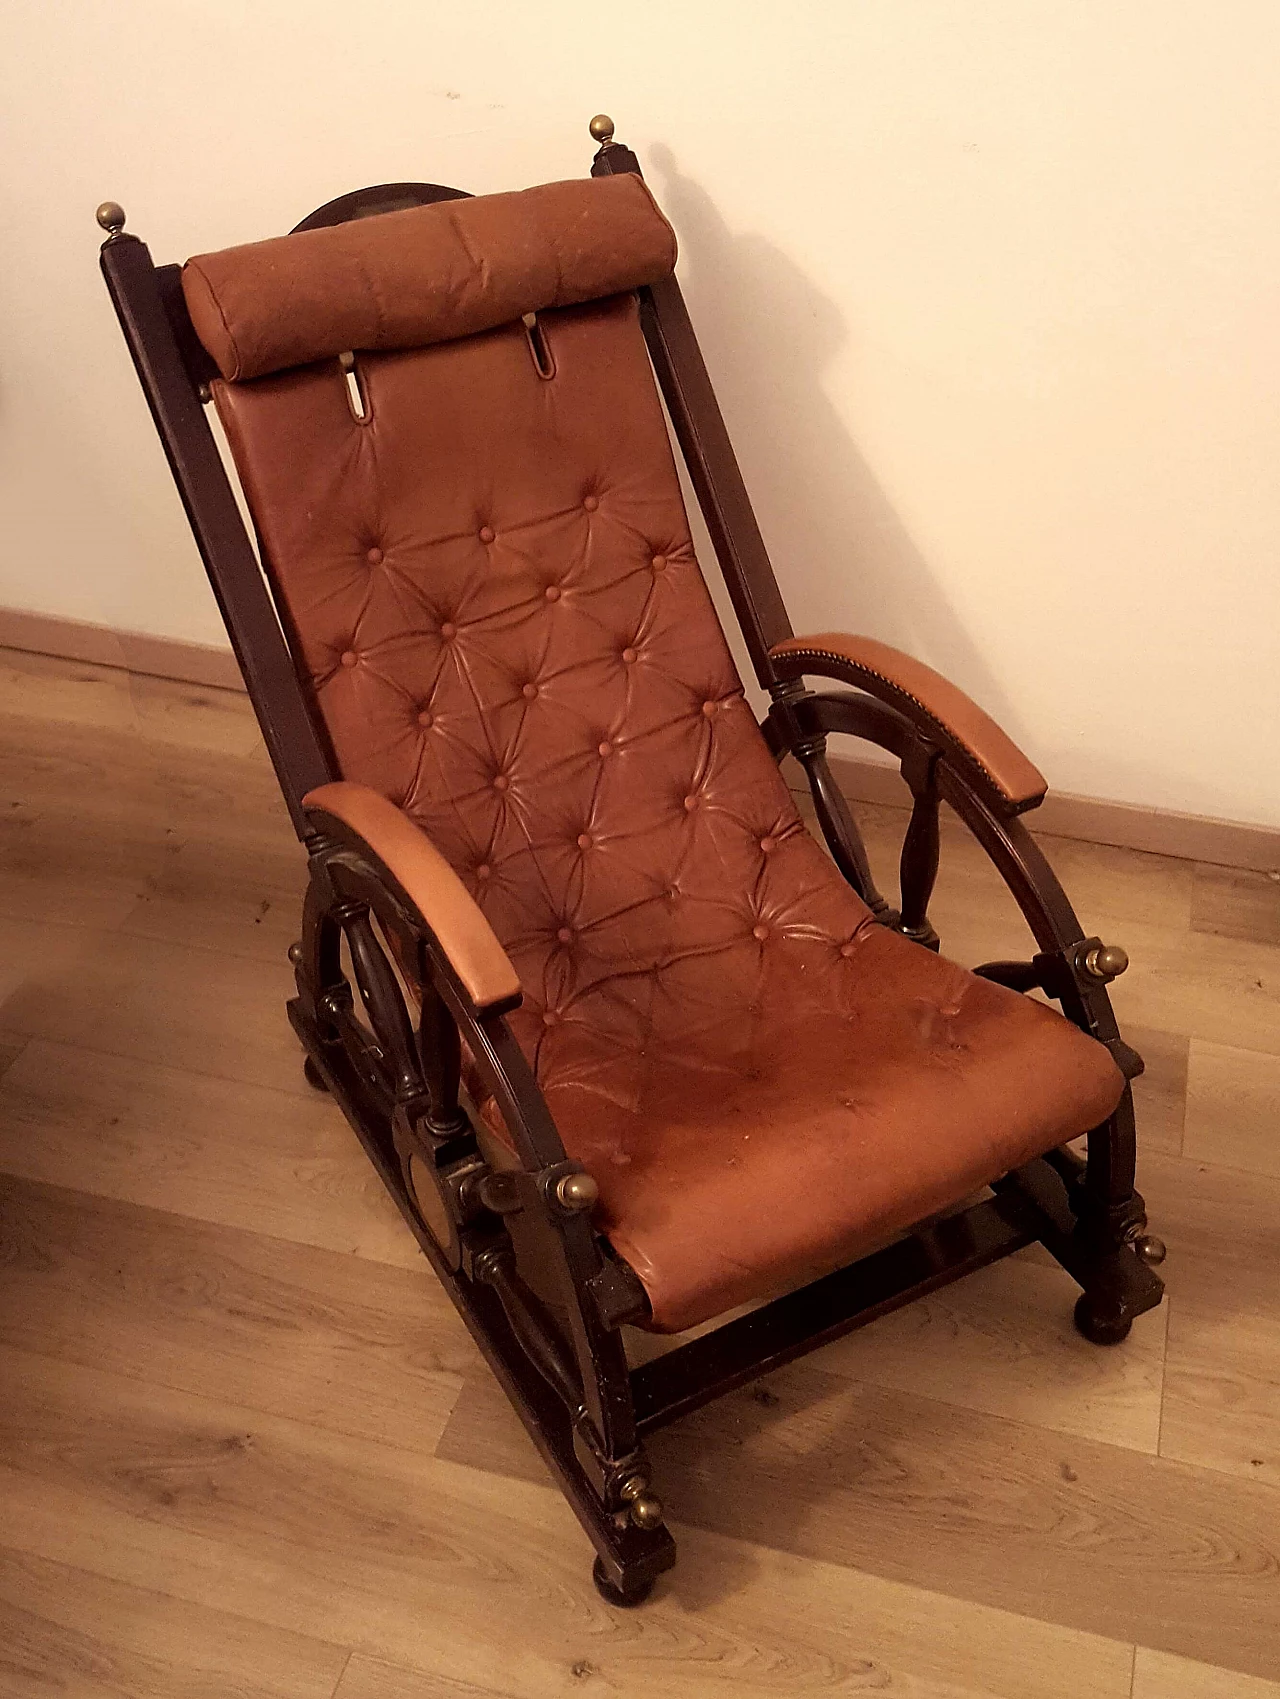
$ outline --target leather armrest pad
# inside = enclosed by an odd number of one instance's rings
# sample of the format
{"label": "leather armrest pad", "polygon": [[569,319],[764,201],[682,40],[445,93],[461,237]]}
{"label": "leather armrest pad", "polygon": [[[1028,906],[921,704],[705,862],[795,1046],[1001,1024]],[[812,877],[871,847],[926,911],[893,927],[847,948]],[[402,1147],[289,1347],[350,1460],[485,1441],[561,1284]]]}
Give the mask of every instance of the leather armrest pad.
{"label": "leather armrest pad", "polygon": [[772,660],[787,663],[783,674],[793,676],[809,671],[851,682],[903,711],[927,734],[933,731],[941,743],[956,746],[980,772],[1012,811],[1019,812],[1040,802],[1047,789],[1047,780],[996,723],[958,688],[933,669],[890,646],[870,638],[835,632],[787,639],[770,649]]}
{"label": "leather armrest pad", "polygon": [[303,797],[304,808],[331,816],[358,835],[411,899],[436,938],[475,1006],[482,1009],[520,997],[520,982],[515,969],[484,915],[447,860],[418,826],[397,806],[366,786],[344,781],[322,785]]}

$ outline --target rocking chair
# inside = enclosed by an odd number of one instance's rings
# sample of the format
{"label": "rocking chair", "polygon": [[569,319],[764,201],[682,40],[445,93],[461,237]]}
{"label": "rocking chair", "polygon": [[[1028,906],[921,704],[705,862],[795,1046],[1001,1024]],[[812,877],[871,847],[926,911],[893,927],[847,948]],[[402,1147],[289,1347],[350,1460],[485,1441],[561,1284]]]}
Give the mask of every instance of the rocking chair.
{"label": "rocking chair", "polygon": [[[866,637],[793,634],[676,280],[675,238],[610,120],[595,119],[592,178],[486,197],[414,182],[362,190],[326,204],[287,236],[156,268],[114,202],[100,208],[102,268],[311,869],[288,1009],[312,1083],[333,1093],[595,1546],[597,1586],[615,1604],[637,1603],[676,1556],[642,1442],[657,1427],[851,1329],[1038,1240],[1082,1286],[1075,1322],[1090,1341],[1115,1344],[1163,1294],[1138,1192],[1130,1084],[1142,1061],[1119,1037],[1106,989],[1126,956],[1085,933],[1023,819],[1047,788],[1037,769],[970,699],[927,667]],[[943,958],[928,919],[943,800],[963,818],[1012,890],[1038,946],[1033,958],[962,969]],[[863,738],[896,756],[915,800],[901,855],[899,909],[877,892],[859,832],[825,758],[830,735]],[[663,412],[664,401],[769,712],[756,724],[695,559]],[[806,829],[777,764],[789,753],[805,768],[828,855]],[[632,1368],[623,1325],[698,1336]],[[204,408],[215,404],[258,536],[255,555]]]}

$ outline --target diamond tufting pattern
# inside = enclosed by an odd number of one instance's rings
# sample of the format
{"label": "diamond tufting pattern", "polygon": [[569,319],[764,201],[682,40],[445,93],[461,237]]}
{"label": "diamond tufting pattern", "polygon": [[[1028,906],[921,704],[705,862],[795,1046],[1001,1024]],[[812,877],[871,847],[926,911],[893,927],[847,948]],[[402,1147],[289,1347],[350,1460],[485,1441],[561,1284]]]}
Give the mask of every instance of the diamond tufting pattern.
{"label": "diamond tufting pattern", "polygon": [[1024,1160],[1106,1118],[1122,1088],[1108,1053],[1045,1007],[980,980],[877,926],[805,829],[747,706],[695,557],[633,296],[622,296],[541,315],[556,376],[539,376],[520,323],[446,344],[360,358],[369,422],[354,420],[336,361],[215,390],[270,570],[343,776],[370,785],[405,809],[462,876],[518,968],[526,1000],[511,1019],[566,1142],[601,1184],[601,1224],[646,1284],[656,1328],[678,1329],[840,1263]]}

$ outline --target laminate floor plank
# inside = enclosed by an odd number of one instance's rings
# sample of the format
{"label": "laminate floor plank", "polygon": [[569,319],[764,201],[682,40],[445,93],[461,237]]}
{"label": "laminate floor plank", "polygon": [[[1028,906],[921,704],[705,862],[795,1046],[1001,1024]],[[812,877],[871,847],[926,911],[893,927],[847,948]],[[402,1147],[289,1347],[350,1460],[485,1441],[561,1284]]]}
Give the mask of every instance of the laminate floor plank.
{"label": "laminate floor plank", "polygon": [[1191,1042],[1188,1074],[1184,1155],[1221,1166],[1280,1177],[1280,1054],[1259,1052],[1195,1039]]}
{"label": "laminate floor plank", "polygon": [[1194,930],[1234,938],[1280,945],[1280,874],[1225,867],[1196,866],[1194,874],[1190,924]]}
{"label": "laminate floor plank", "polygon": [[0,1179],[0,1341],[36,1354],[87,1366],[108,1363],[119,1373],[196,1395],[214,1396],[382,1443],[430,1451],[444,1427],[465,1375],[479,1367],[480,1359],[456,1313],[426,1266],[414,1272],[19,1180]]}
{"label": "laminate floor plank", "polygon": [[285,961],[289,947],[300,936],[303,897],[306,883],[306,862],[302,849],[291,841],[273,866],[262,859],[252,872],[229,865],[220,845],[198,842],[185,844],[151,873],[117,923],[121,931],[187,948],[203,948],[275,964]]}
{"label": "laminate floor plank", "polygon": [[1171,1246],[1167,1264],[1169,1327],[1160,1447],[1162,1455],[1220,1470],[1280,1490],[1280,1206],[1280,1179],[1199,1162],[1153,1159],[1143,1171],[1152,1224]]}
{"label": "laminate floor plank", "polygon": [[[651,1436],[655,1481],[674,1518],[729,1536],[1098,1634],[1273,1676],[1280,1672],[1280,1491],[1094,1441],[1051,1433],[912,1395],[865,1386],[825,1372],[814,1356]],[[540,1479],[541,1463],[488,1377],[469,1377],[437,1450],[441,1458]]]}
{"label": "laminate floor plank", "polygon": [[326,1094],[248,1085],[162,1065],[89,1052],[77,1047],[37,1039],[15,1042],[16,1054],[0,1077],[0,1172],[210,1221],[415,1269],[426,1267],[421,1252],[341,1112]]}
{"label": "laminate floor plank", "polygon": [[1136,1025],[1270,1054],[1280,1053],[1280,946],[1203,934],[1172,934],[1133,924],[1125,941],[1132,962],[1126,974],[1110,988],[1120,1026]]}
{"label": "laminate floor plank", "polygon": [[1197,1663],[1139,1646],[1136,1650],[1132,1699],[1280,1699],[1280,1682],[1242,1674],[1238,1671]]}
{"label": "laminate floor plank", "polygon": [[0,1693],[7,1699],[46,1699],[53,1693],[68,1699],[329,1699],[349,1657],[346,1649],[79,1569],[0,1548]]}
{"label": "laminate floor plank", "polygon": [[125,1377],[0,1350],[0,1371],[14,1391],[0,1406],[0,1503],[8,1505],[20,1550],[80,1566],[299,1634],[350,1645],[358,1656],[515,1699],[550,1699],[587,1683],[622,1696],[777,1695],[893,1691],[923,1699],[1082,1699],[1128,1695],[1132,1650],[1125,1644],[692,1530],[680,1530],[687,1557],[642,1612],[616,1612],[597,1598],[584,1559],[585,1543],[558,1493],[298,1423],[143,1385]]}
{"label": "laminate floor plank", "polygon": [[302,1073],[300,1049],[283,1010],[294,989],[292,970],[283,955],[269,962],[124,933],[45,927],[0,920],[0,1024],[8,1032],[75,1046],[98,1054],[186,1069],[189,1073],[311,1095]]}
{"label": "laminate floor plank", "polygon": [[1132,1084],[1140,1160],[1152,1151],[1175,1156],[1181,1153],[1185,1127],[1190,1041],[1186,1036],[1127,1023],[1123,1035],[1144,1059],[1145,1071]]}
{"label": "laminate floor plank", "polygon": [[61,723],[79,724],[97,731],[138,734],[138,718],[131,699],[132,676],[125,670],[0,647],[0,717],[31,721],[47,737]]}
{"label": "laminate floor plank", "polygon": [[1164,1364],[1166,1315],[1163,1309],[1139,1319],[1124,1351],[1099,1351],[1076,1332],[1071,1313],[1080,1289],[1057,1265],[1044,1266],[1021,1253],[914,1303],[824,1348],[818,1360],[825,1372],[1031,1424],[1049,1432],[1076,1435],[1155,1454],[1159,1440]]}
{"label": "laminate floor plank", "polygon": [[202,753],[216,752],[232,756],[266,759],[257,719],[246,692],[203,686],[139,674],[128,675],[130,701],[139,733],[149,742],[188,748]]}
{"label": "laminate floor plank", "polygon": [[[353,1654],[340,1680],[332,1699],[506,1699],[492,1688],[482,1689],[469,1682],[454,1681],[447,1677],[431,1676],[359,1654]],[[586,1682],[594,1672],[584,1659],[575,1682]]]}

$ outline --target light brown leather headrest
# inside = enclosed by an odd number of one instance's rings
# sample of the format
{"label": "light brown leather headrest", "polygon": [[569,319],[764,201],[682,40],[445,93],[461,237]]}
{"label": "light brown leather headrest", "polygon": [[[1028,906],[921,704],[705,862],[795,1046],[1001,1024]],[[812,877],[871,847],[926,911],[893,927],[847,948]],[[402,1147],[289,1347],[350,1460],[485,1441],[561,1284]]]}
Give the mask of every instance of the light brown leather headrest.
{"label": "light brown leather headrest", "polygon": [[226,379],[246,379],[354,350],[407,348],[460,338],[541,310],[583,302],[652,283],[672,273],[676,257],[676,237],[639,175],[550,183],[520,192],[439,202],[203,255],[188,261],[181,276],[185,298],[196,333]]}

